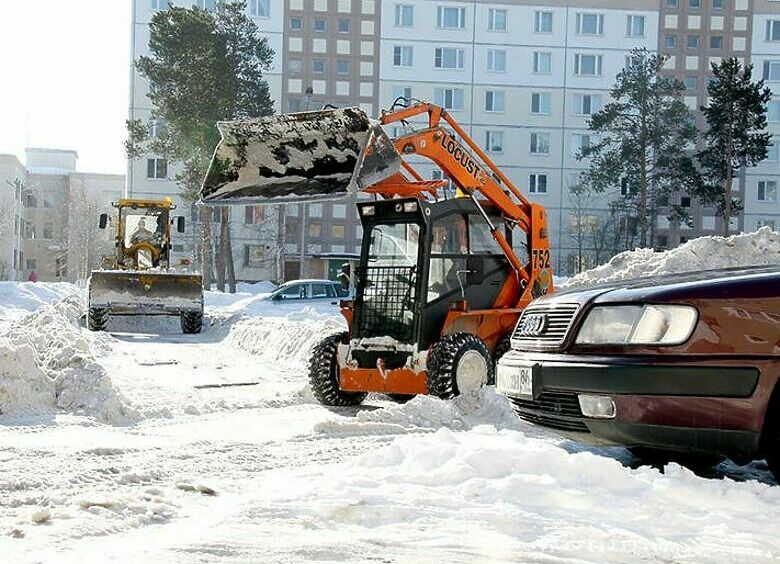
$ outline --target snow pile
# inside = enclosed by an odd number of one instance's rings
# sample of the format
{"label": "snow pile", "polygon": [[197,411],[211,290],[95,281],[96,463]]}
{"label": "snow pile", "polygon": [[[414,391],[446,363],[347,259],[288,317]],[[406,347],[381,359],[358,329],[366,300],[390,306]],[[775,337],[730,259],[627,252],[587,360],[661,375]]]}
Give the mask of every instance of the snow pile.
{"label": "snow pile", "polygon": [[[42,306],[32,313],[10,323],[0,338],[0,414],[42,414],[56,407],[72,412],[89,415],[107,423],[120,424],[131,422],[135,415],[115,389],[104,369],[96,362],[90,349],[90,343],[83,337],[79,322],[82,308],[78,297],[72,296],[54,304]],[[100,345],[98,336],[95,344]]]}
{"label": "snow pile", "polygon": [[424,431],[448,428],[455,430],[467,430],[482,425],[492,425],[497,428],[525,429],[529,426],[520,421],[514,413],[509,400],[495,392],[495,388],[491,386],[481,389],[477,393],[458,396],[448,402],[432,396],[417,396],[403,404],[394,404],[380,409],[359,411],[354,419],[329,421],[318,424],[315,428],[318,432],[335,433],[335,434],[360,432],[377,433],[402,433],[410,431]]}
{"label": "snow pile", "polygon": [[0,285],[0,318],[17,318],[27,313],[34,311],[42,305],[56,301],[69,296],[81,295],[81,290],[78,286],[68,283],[52,283],[12,282],[2,281]]}
{"label": "snow pile", "polygon": [[318,342],[329,335],[346,330],[346,322],[339,316],[317,313],[312,307],[288,313],[285,317],[243,317],[232,325],[227,339],[230,343],[249,353],[256,355],[266,362],[276,362],[299,363],[308,361],[310,351]]}
{"label": "snow pile", "polygon": [[780,552],[780,541],[770,528],[755,526],[780,520],[780,489],[760,483],[702,479],[673,463],[662,473],[648,466],[630,470],[615,460],[588,452],[570,453],[556,445],[514,431],[482,426],[464,433],[441,428],[436,433],[398,437],[389,446],[373,449],[349,462],[330,467],[281,472],[264,483],[256,505],[275,507],[274,516],[297,515],[298,526],[276,521],[269,524],[280,532],[268,548],[302,534],[312,546],[346,541],[351,546],[385,546],[389,551],[426,545],[436,561],[618,561],[689,561],[704,562],[767,561]]}
{"label": "snow pile", "polygon": [[667,251],[657,252],[652,249],[642,248],[618,254],[607,263],[576,275],[561,285],[560,289],[568,290],[602,283],[635,278],[730,267],[780,264],[780,233],[773,231],[768,227],[763,227],[756,232],[726,237],[710,236],[693,239],[678,247]]}

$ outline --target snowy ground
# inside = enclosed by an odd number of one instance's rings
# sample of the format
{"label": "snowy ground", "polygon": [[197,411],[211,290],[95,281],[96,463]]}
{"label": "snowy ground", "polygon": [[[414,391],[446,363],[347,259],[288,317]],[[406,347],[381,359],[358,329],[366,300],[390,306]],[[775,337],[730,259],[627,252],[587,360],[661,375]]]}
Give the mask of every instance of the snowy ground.
{"label": "snowy ground", "polygon": [[[314,402],[306,386],[305,361],[310,345],[343,325],[329,304],[306,310],[263,302],[251,294],[208,296],[208,324],[201,336],[182,336],[172,320],[112,322],[109,334],[92,334],[78,327],[74,305],[79,293],[73,286],[0,286],[6,310],[0,334],[0,552],[8,562],[446,562],[762,562],[780,559],[780,541],[772,528],[780,519],[780,492],[761,461],[742,469],[725,463],[703,478],[672,464],[664,470],[639,466],[624,449],[590,449],[517,421],[505,400],[492,391],[447,402],[421,396],[402,406],[374,396],[360,409],[327,410]],[[19,374],[34,384],[34,393],[20,389]],[[49,386],[45,377],[63,377],[60,383]],[[52,307],[45,304],[60,297],[67,298]]]}

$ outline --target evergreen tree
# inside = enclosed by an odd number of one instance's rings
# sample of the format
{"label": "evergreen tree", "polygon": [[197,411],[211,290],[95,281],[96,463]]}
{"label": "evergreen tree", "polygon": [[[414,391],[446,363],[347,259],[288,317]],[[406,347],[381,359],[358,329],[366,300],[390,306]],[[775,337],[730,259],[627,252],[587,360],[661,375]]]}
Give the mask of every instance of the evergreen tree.
{"label": "evergreen tree", "polygon": [[626,245],[631,245],[634,235],[628,230],[638,230],[640,245],[652,244],[650,233],[660,196],[688,189],[696,180],[696,170],[686,149],[694,147],[697,131],[692,113],[682,100],[683,84],[676,79],[660,76],[665,59],[642,48],[631,52],[629,65],[618,74],[610,93],[612,100],[591,117],[589,128],[597,136],[597,140],[581,150],[577,158],[590,160],[589,167],[581,176],[580,181],[596,192],[614,191],[618,196],[612,207],[626,214],[622,227],[625,231]]}
{"label": "evergreen tree", "polygon": [[748,167],[754,166],[766,158],[772,135],[766,131],[767,122],[766,118],[767,104],[771,97],[771,90],[765,86],[764,81],[752,82],[752,65],[743,66],[737,58],[728,58],[717,64],[712,64],[713,77],[708,86],[709,104],[701,109],[706,119],[708,129],[704,136],[704,145],[697,155],[703,178],[696,191],[696,195],[704,205],[714,205],[723,221],[723,235],[728,236],[731,217],[740,211],[742,203],[732,197],[732,182]]}
{"label": "evergreen tree", "polygon": [[[175,177],[185,200],[192,203],[197,200],[199,188],[219,138],[216,122],[226,120],[260,117],[273,113],[273,104],[263,73],[270,68],[274,53],[252,19],[246,15],[246,0],[237,0],[230,2],[220,2],[214,13],[196,8],[170,8],[155,13],[150,24],[149,56],[142,56],[136,63],[139,73],[151,82],[152,121],[148,124],[138,120],[128,121],[127,153],[130,159],[146,154],[157,154],[179,164],[181,170]],[[210,287],[213,270],[213,257],[216,252],[218,286],[223,290],[226,277],[232,293],[236,290],[228,208],[220,208],[220,231],[217,244],[212,233],[213,208],[203,205],[200,215],[202,229],[199,255],[202,265],[205,287]]]}

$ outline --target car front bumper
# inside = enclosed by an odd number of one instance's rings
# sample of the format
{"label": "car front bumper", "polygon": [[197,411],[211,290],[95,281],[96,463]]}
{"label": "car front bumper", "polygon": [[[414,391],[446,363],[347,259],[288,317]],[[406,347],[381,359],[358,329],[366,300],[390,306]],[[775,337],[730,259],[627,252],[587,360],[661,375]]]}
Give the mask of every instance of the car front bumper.
{"label": "car front bumper", "polygon": [[[734,359],[719,361],[687,357],[611,357],[510,351],[499,361],[502,366],[533,365],[533,398],[508,395],[521,419],[555,429],[565,436],[588,442],[673,451],[723,455],[739,460],[749,460],[759,452],[760,432],[768,399],[767,386],[761,386],[762,362],[748,364]],[[610,419],[589,418],[582,414],[578,396],[583,393],[607,396],[615,403],[615,417]]]}

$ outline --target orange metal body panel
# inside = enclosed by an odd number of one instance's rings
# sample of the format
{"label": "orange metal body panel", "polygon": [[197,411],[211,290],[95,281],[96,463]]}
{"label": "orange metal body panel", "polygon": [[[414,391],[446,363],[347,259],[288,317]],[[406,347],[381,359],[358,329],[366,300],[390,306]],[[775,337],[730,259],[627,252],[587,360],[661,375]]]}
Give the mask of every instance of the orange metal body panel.
{"label": "orange metal body panel", "polygon": [[385,371],[384,378],[378,369],[368,369],[358,368],[354,369],[343,367],[340,372],[340,389],[347,391],[354,391],[416,395],[428,393],[425,371],[417,372],[404,368]]}

